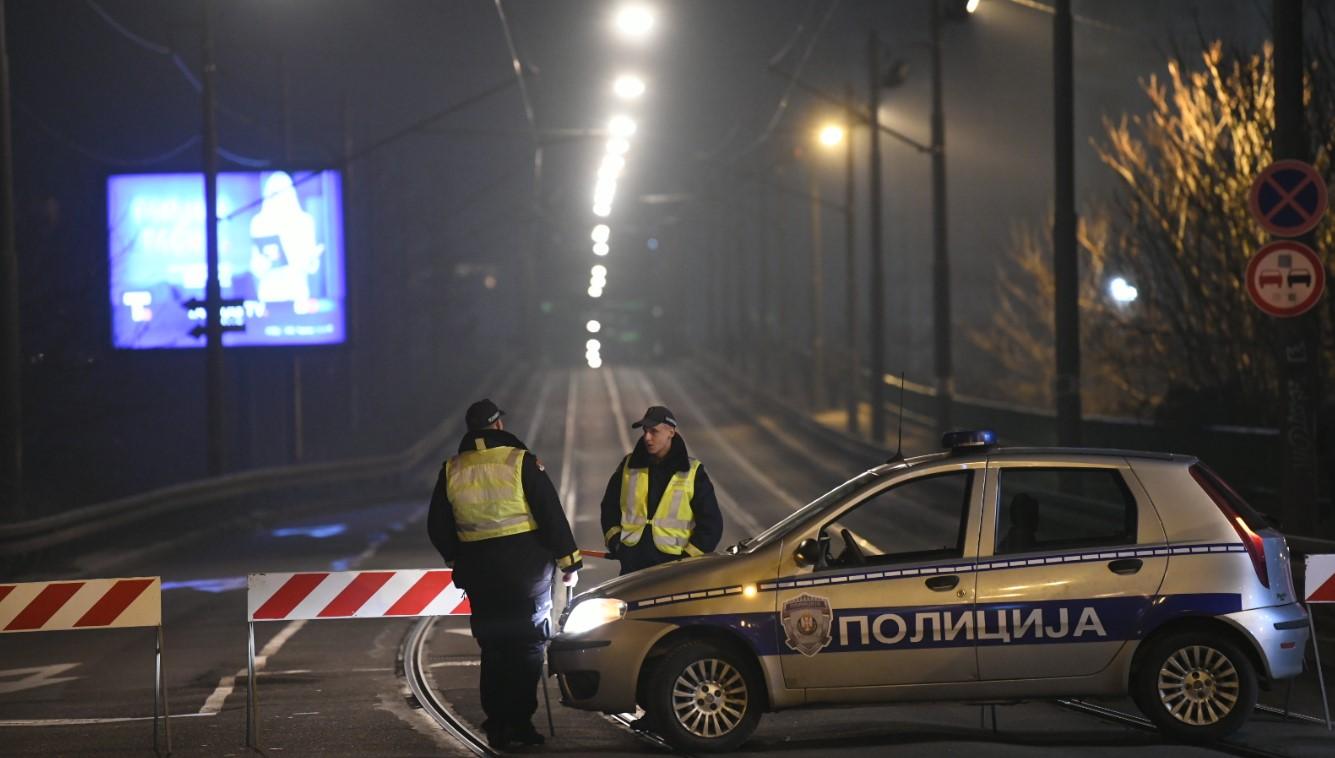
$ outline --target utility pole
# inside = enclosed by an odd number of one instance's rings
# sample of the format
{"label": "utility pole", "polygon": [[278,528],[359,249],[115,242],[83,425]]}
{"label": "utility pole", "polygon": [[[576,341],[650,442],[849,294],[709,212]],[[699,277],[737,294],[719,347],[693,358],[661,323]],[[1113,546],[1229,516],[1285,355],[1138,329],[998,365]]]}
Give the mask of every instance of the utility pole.
{"label": "utility pole", "polygon": [[812,381],[810,398],[812,410],[820,410],[825,405],[825,349],[824,318],[823,235],[821,219],[820,196],[815,165],[809,171],[811,230],[809,319]]}
{"label": "utility pole", "polygon": [[854,98],[852,84],[845,85],[845,161],[844,172],[845,236],[845,311],[848,347],[847,414],[847,429],[852,436],[859,434],[860,425],[859,420],[860,407],[858,390],[861,367],[860,352],[863,346],[859,337],[857,295],[855,228],[855,191],[853,129]]}
{"label": "utility pole", "polygon": [[203,0],[203,142],[205,173],[205,211],[207,274],[205,301],[206,323],[207,471],[210,476],[220,475],[225,467],[225,444],[223,404],[223,358],[217,224],[217,137],[215,111],[215,88],[216,70],[212,24],[213,0]]}
{"label": "utility pole", "polygon": [[936,387],[936,417],[938,433],[943,434],[952,428],[953,381],[950,266],[947,239],[947,208],[944,113],[941,39],[942,13],[939,0],[929,0],[929,25],[931,68],[931,135],[933,252],[933,314]]}
{"label": "utility pole", "polygon": [[[291,453],[292,461],[299,463],[304,459],[304,423],[302,363],[302,348],[293,346],[291,354],[291,408],[292,442]],[[282,153],[286,169],[291,165],[293,150],[293,140],[291,96],[291,78],[287,54],[283,53],[280,58],[281,80],[282,143]]]}
{"label": "utility pole", "polygon": [[868,41],[869,76],[868,113],[871,121],[870,136],[870,240],[870,360],[871,438],[878,443],[884,442],[886,433],[884,401],[884,280],[882,246],[881,203],[881,170],[879,109],[881,74],[879,42],[875,31],[870,31]]}
{"label": "utility pole", "polygon": [[1055,325],[1057,438],[1061,446],[1077,446],[1081,444],[1081,423],[1082,409],[1079,335],[1078,280],[1074,168],[1074,119],[1072,21],[1069,0],[1056,0],[1053,31],[1054,91],[1055,194],[1053,232],[1055,295]]}
{"label": "utility pole", "polygon": [[[1317,462],[1314,442],[1321,391],[1320,357],[1321,349],[1319,309],[1314,309],[1298,316],[1277,320],[1280,372],[1285,403],[1282,414],[1283,470],[1280,501],[1283,505],[1286,531],[1303,535],[1312,534],[1316,524]],[[1308,162],[1310,158],[1303,103],[1304,48],[1301,0],[1273,0],[1275,129],[1271,138],[1274,160],[1292,159]],[[1315,231],[1310,231],[1298,240],[1315,250]]]}
{"label": "utility pole", "polygon": [[23,502],[22,367],[18,274],[19,270],[16,244],[13,181],[12,118],[10,103],[11,97],[4,2],[0,0],[0,288],[0,300],[4,304],[0,312],[0,375],[0,430],[3,461],[0,465],[0,517],[7,521],[16,521],[25,516]]}

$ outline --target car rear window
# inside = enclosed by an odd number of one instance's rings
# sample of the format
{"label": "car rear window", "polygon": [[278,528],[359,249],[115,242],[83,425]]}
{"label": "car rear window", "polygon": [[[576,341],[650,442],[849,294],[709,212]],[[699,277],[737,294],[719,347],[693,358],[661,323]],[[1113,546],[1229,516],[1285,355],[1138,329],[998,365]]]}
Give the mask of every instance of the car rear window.
{"label": "car rear window", "polygon": [[1205,464],[1198,462],[1191,466],[1191,471],[1215,489],[1233,511],[1243,518],[1248,527],[1255,531],[1271,526],[1270,519],[1255,509],[1223,479]]}
{"label": "car rear window", "polygon": [[1124,545],[1136,543],[1137,512],[1135,499],[1117,470],[1090,468],[1003,468],[1000,473],[999,501],[994,555],[1011,554],[1068,548]]}

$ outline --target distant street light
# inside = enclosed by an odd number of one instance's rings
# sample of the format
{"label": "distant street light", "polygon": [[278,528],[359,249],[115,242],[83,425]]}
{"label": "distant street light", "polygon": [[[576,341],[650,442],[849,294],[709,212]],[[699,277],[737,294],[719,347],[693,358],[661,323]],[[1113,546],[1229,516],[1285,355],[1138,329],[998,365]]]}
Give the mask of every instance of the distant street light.
{"label": "distant street light", "polygon": [[599,321],[595,320],[589,320],[586,324],[586,331],[592,334],[598,333],[601,329],[601,325]]}
{"label": "distant street light", "polygon": [[1126,305],[1135,301],[1138,297],[1138,289],[1130,284],[1121,276],[1113,278],[1109,283],[1108,290],[1111,298],[1120,305]]}
{"label": "distant street light", "polygon": [[598,224],[593,229],[591,233],[591,239],[596,243],[604,243],[608,242],[610,235],[610,228],[605,224]]}
{"label": "distant street light", "polygon": [[594,286],[591,285],[588,289],[588,295],[592,298],[600,298],[603,293],[603,288]]}
{"label": "distant street light", "polygon": [[606,151],[608,155],[616,155],[620,156],[626,154],[629,149],[629,142],[623,138],[613,138],[608,141]]}
{"label": "distant street light", "polygon": [[827,147],[833,147],[839,145],[845,137],[845,130],[843,126],[838,124],[827,124],[821,128],[818,134],[818,139],[821,144]]}
{"label": "distant street light", "polygon": [[981,0],[967,0],[965,7],[966,13],[972,14],[976,12],[980,4]]}
{"label": "distant street light", "polygon": [[655,19],[652,11],[648,6],[634,2],[621,7],[615,17],[615,27],[622,36],[632,41],[638,42],[647,38],[654,25]]}
{"label": "distant street light", "polygon": [[607,273],[607,268],[600,264],[596,264],[591,269],[591,277],[595,279],[605,280]]}
{"label": "distant street light", "polygon": [[607,242],[596,242],[593,246],[593,252],[595,255],[600,257],[608,255],[610,251],[610,247]]}
{"label": "distant street light", "polygon": [[624,115],[616,115],[608,122],[608,132],[615,138],[627,139],[635,133],[637,129],[637,125],[635,121],[629,117]]}
{"label": "distant street light", "polygon": [[621,75],[613,82],[613,91],[619,97],[623,99],[636,99],[643,95],[646,90],[646,85],[643,79],[637,76],[631,75]]}
{"label": "distant street light", "polygon": [[609,216],[611,211],[610,203],[599,203],[595,202],[593,206],[592,211],[595,215],[601,218],[605,218]]}
{"label": "distant street light", "polygon": [[604,156],[598,170],[598,179],[614,180],[618,178],[625,165],[625,159],[618,155],[613,155],[609,154]]}

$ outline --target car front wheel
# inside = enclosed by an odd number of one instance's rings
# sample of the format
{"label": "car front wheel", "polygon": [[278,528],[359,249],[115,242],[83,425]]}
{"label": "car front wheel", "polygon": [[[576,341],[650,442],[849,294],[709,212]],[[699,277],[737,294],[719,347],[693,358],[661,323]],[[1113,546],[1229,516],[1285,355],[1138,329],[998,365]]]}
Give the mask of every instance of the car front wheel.
{"label": "car front wheel", "polygon": [[686,641],[670,650],[655,668],[648,693],[648,712],[655,730],[674,747],[685,752],[724,752],[738,747],[753,733],[760,719],[763,683],[752,661],[727,647],[709,641]]}
{"label": "car front wheel", "polygon": [[1199,743],[1217,740],[1237,730],[1248,718],[1257,701],[1257,677],[1251,661],[1234,643],[1218,635],[1188,632],[1169,635],[1150,643],[1132,676],[1132,694],[1138,705],[1164,734],[1174,739]]}

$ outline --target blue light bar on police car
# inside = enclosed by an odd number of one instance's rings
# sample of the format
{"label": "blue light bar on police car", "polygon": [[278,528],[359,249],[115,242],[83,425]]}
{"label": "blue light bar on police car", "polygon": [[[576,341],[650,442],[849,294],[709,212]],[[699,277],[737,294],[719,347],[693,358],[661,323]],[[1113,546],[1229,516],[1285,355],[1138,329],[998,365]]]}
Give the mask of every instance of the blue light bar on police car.
{"label": "blue light bar on police car", "polygon": [[944,433],[942,440],[942,447],[953,450],[958,450],[972,448],[985,448],[996,444],[996,434],[990,430],[961,430]]}

